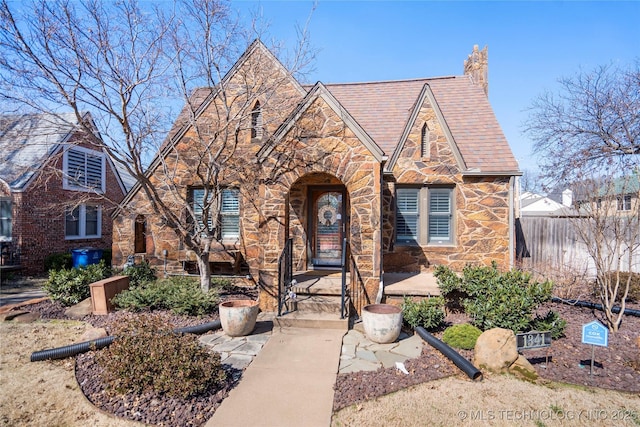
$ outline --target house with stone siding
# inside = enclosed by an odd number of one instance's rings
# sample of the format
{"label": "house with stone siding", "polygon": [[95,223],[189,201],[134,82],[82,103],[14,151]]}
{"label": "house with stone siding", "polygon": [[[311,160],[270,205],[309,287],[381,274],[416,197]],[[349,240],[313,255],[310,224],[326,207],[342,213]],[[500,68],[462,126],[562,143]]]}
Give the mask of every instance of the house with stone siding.
{"label": "house with stone siding", "polygon": [[[79,125],[74,114],[44,114],[5,114],[0,116],[0,241],[1,251],[0,266],[3,271],[19,269],[22,274],[38,274],[44,272],[44,260],[48,255],[56,253],[68,253],[73,249],[88,247],[110,250],[112,242],[112,224],[111,213],[126,194],[125,186],[103,149],[102,141],[98,132],[87,133],[84,127]],[[88,112],[83,118],[90,128],[96,129]]]}
{"label": "house with stone siding", "polygon": [[[149,170],[150,180],[162,183],[170,169],[195,209],[199,195],[198,181],[194,176],[194,123],[210,123],[212,134],[220,123],[218,116],[223,99],[243,99],[246,110],[243,123],[237,126],[236,150],[246,169],[235,169],[223,183],[220,240],[210,253],[213,274],[228,273],[246,278],[260,288],[260,309],[288,313],[302,310],[303,302],[318,296],[340,295],[343,281],[348,308],[357,315],[364,305],[385,300],[386,277],[417,278],[428,275],[433,266],[443,264],[459,270],[467,264],[497,264],[506,270],[514,264],[514,185],[520,169],[488,101],[486,50],[475,49],[465,62],[463,75],[405,80],[333,84],[318,82],[310,86],[298,82],[260,41],[254,42],[220,83],[220,88],[203,88],[193,93],[190,103],[199,106],[190,121],[185,108]],[[114,220],[113,263],[124,263],[129,256],[149,261],[167,274],[197,273],[192,255],[155,214],[144,192],[134,186]],[[247,96],[262,77],[280,81],[269,90]],[[338,292],[327,290],[337,285]]]}

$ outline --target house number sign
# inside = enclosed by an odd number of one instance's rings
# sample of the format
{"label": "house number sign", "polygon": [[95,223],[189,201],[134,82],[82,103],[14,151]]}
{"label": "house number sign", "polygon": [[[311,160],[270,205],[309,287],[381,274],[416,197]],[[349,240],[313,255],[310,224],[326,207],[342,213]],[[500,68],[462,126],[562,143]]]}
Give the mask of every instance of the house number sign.
{"label": "house number sign", "polygon": [[551,347],[551,333],[552,332],[548,331],[541,332],[533,331],[525,333],[518,334],[516,335],[517,345],[517,349],[520,350],[540,348]]}

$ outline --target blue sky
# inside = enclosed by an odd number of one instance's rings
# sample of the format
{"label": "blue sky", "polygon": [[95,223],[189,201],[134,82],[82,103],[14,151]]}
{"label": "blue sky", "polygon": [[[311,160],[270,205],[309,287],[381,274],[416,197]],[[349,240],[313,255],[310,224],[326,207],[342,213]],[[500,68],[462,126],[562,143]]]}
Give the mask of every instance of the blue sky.
{"label": "blue sky", "polygon": [[[324,1],[320,0],[311,18],[309,28],[311,46],[319,50],[314,65],[316,70],[307,77],[310,82],[321,81],[325,83],[406,79],[462,74],[463,62],[475,44],[489,48],[489,97],[499,122],[522,169],[536,170],[536,162],[531,153],[531,143],[522,132],[522,124],[528,115],[526,111],[535,97],[546,90],[557,90],[557,78],[570,76],[581,70],[589,71],[599,65],[615,64],[627,67],[640,57],[640,1],[579,2],[573,1],[502,2],[422,1],[393,2],[381,1]],[[295,44],[297,27],[304,26],[312,7],[312,1],[236,1],[231,4],[244,16],[258,7],[264,20],[269,23],[269,36],[282,41],[291,49]]]}

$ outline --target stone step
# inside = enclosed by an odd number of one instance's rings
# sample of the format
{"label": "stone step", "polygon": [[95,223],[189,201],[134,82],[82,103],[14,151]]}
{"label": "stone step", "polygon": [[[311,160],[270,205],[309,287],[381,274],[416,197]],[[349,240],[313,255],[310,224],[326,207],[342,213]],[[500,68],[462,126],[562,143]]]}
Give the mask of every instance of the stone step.
{"label": "stone step", "polygon": [[295,278],[297,282],[292,288],[295,293],[301,295],[301,294],[320,295],[341,295],[342,281],[341,277],[324,277],[320,276],[318,277],[308,276],[299,276]]}
{"label": "stone step", "polygon": [[[341,296],[317,295],[298,295],[297,302],[297,312],[322,313],[340,313],[341,307]],[[345,297],[345,307],[349,307],[350,302],[348,297]]]}
{"label": "stone step", "polygon": [[274,325],[283,328],[289,327],[304,328],[331,329],[337,329],[347,331],[349,326],[349,318],[340,319],[340,314],[318,313],[313,313],[294,311],[274,318]]}

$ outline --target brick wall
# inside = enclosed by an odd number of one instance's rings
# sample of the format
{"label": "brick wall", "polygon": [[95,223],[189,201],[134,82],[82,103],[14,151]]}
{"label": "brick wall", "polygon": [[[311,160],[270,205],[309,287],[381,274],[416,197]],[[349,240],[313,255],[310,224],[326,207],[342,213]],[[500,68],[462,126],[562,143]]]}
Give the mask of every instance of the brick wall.
{"label": "brick wall", "polygon": [[[20,248],[22,272],[29,275],[44,273],[44,261],[47,256],[53,253],[68,252],[73,249],[84,247],[92,247],[110,250],[112,242],[112,229],[111,212],[124,196],[113,172],[106,161],[106,192],[102,195],[94,195],[90,193],[73,191],[63,189],[60,171],[62,170],[62,154],[58,153],[51,158],[41,171],[26,188],[22,193],[13,192],[13,243]],[[71,206],[78,202],[95,204],[102,207],[101,237],[96,239],[83,239],[69,240],[65,239],[65,219],[64,214],[66,207]],[[92,149],[96,149],[92,144],[81,142],[79,134],[69,142]]]}

